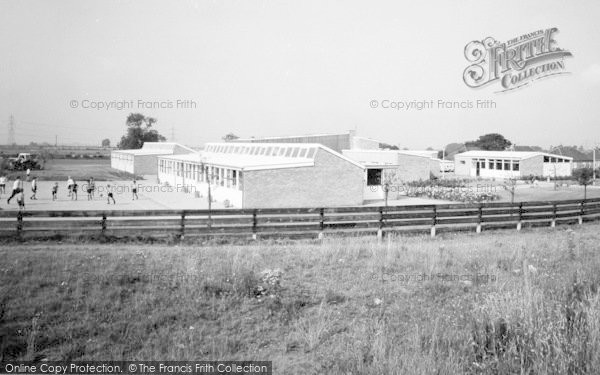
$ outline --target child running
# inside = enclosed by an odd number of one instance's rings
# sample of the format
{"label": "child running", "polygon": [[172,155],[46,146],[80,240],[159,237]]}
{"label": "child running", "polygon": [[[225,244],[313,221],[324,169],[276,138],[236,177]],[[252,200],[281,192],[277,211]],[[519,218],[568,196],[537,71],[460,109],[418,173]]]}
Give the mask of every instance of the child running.
{"label": "child running", "polygon": [[73,181],[72,190],[71,199],[77,200],[77,192],[78,186],[76,182],[77,181]]}
{"label": "child running", "polygon": [[57,199],[58,183],[59,182],[55,182],[54,186],[52,188],[52,199],[53,201]]}
{"label": "child running", "polygon": [[24,211],[25,207],[25,198],[24,193],[25,192],[21,191],[17,198],[17,201],[19,208],[20,211]]}
{"label": "child running", "polygon": [[110,201],[112,198],[113,204],[116,204],[116,202],[113,195],[113,189],[109,183],[107,186],[107,204],[110,204]]}
{"label": "child running", "polygon": [[68,197],[71,197],[72,195],[72,191],[74,182],[72,178],[69,176],[68,175],[67,185],[68,193]]}
{"label": "child running", "polygon": [[5,175],[0,175],[0,194],[5,194],[6,192],[5,187],[6,189],[6,183],[7,179]]}
{"label": "child running", "polygon": [[37,195],[36,197],[37,191],[37,187],[38,189],[37,182],[37,177],[34,176],[31,183],[31,189],[33,194],[31,195],[30,199],[33,200],[37,200]]}
{"label": "child running", "polygon": [[133,180],[132,185],[132,200],[137,200],[138,198],[137,189],[137,185],[136,180]]}
{"label": "child running", "polygon": [[17,177],[13,184],[13,188],[11,196],[7,199],[7,203],[10,204],[11,199],[19,193],[20,193],[23,191],[23,187],[22,182],[20,177]]}

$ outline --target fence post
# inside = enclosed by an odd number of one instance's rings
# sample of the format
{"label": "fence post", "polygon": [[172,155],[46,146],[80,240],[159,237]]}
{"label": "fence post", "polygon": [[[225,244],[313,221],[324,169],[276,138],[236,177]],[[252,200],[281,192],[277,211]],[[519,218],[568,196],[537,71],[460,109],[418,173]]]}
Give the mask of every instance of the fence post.
{"label": "fence post", "polygon": [[17,228],[17,234],[20,238],[23,228],[23,214],[21,210],[19,210],[17,214],[17,225],[16,230]]}
{"label": "fence post", "polygon": [[483,203],[480,203],[478,209],[478,221],[476,229],[476,233],[481,233],[482,227],[481,222],[482,224],[482,218],[483,214],[482,213]]}
{"label": "fence post", "polygon": [[252,238],[253,240],[257,240],[257,209],[254,209],[253,211],[253,215]]}
{"label": "fence post", "polygon": [[185,229],[185,211],[182,211],[181,215],[180,228],[180,240],[182,240],[184,239]]}
{"label": "fence post", "polygon": [[319,230],[318,239],[322,240],[324,236],[324,208],[320,208],[320,215]]}
{"label": "fence post", "polygon": [[519,214],[517,226],[517,231],[520,231],[522,227],[522,213],[523,215],[522,208],[523,204],[521,201],[519,204],[519,210],[518,212]]}
{"label": "fence post", "polygon": [[553,203],[553,215],[551,223],[551,227],[554,228],[556,225],[557,210],[557,206],[556,203]]}
{"label": "fence post", "polygon": [[382,240],[383,236],[383,230],[382,232],[383,224],[383,217],[384,219],[383,213],[383,209],[380,208],[379,212],[380,216],[379,221],[379,227],[377,233],[377,239],[379,244]]}
{"label": "fence post", "polygon": [[106,225],[107,217],[105,212],[104,211],[102,215],[101,226],[101,234],[104,235],[105,235],[106,229]]}
{"label": "fence post", "polygon": [[431,229],[430,231],[431,237],[435,237],[436,235],[436,231],[437,213],[437,208],[438,207],[434,206],[433,211],[433,216]]}
{"label": "fence post", "polygon": [[581,225],[583,223],[584,209],[585,200],[582,200],[580,204],[580,216],[578,218],[578,223]]}

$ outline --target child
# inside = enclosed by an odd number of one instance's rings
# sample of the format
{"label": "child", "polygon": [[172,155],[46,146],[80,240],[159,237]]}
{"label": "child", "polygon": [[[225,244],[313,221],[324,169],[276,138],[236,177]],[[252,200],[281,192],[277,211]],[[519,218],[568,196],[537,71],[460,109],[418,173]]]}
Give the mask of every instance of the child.
{"label": "child", "polygon": [[94,197],[95,186],[95,182],[93,176],[91,179],[90,177],[89,188],[91,190],[90,195],[91,193],[91,197],[92,201]]}
{"label": "child", "polygon": [[68,192],[68,197],[71,197],[72,195],[72,190],[74,182],[70,176],[68,176],[67,184]]}
{"label": "child", "polygon": [[22,182],[20,177],[17,177],[13,184],[13,188],[11,196],[7,199],[7,203],[10,204],[11,199],[19,193],[21,193],[23,190]]}
{"label": "child", "polygon": [[54,186],[52,188],[52,199],[53,201],[57,199],[58,182],[55,182]]}
{"label": "child", "polygon": [[5,175],[1,175],[0,178],[0,194],[4,194],[5,193],[6,181],[7,179]]}
{"label": "child", "polygon": [[31,183],[31,189],[33,194],[32,195],[30,198],[32,200],[37,200],[37,196],[36,195],[38,186],[37,185],[37,177],[34,176]]}
{"label": "child", "polygon": [[19,206],[19,210],[23,211],[25,208],[25,204],[24,193],[22,190],[21,193],[18,195],[17,200]]}
{"label": "child", "polygon": [[71,198],[75,200],[77,200],[77,192],[78,186],[76,182],[74,181],[73,180],[72,191]]}
{"label": "child", "polygon": [[136,180],[133,180],[132,187],[132,200],[136,199],[137,201],[138,197],[137,192],[137,187]]}
{"label": "child", "polygon": [[89,179],[87,183],[87,196],[88,200],[92,200],[93,199],[92,192],[93,192],[92,185],[92,179]]}
{"label": "child", "polygon": [[113,189],[109,183],[107,186],[107,204],[110,204],[110,201],[112,198],[113,204],[116,204],[113,194]]}

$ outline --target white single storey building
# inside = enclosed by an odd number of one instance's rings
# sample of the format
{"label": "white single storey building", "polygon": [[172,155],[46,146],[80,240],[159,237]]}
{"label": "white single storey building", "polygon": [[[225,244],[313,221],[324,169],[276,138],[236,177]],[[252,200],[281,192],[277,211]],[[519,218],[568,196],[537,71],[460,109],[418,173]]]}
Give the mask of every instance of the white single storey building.
{"label": "white single storey building", "polygon": [[509,151],[468,151],[454,156],[455,170],[455,174],[465,176],[489,178],[515,178],[531,176],[542,177],[556,177],[571,176],[573,167],[573,158],[559,155],[541,152]]}
{"label": "white single storey building", "polygon": [[363,201],[363,191],[366,177],[364,166],[321,144],[312,143],[247,143],[229,142],[227,143],[208,143],[203,151],[182,155],[167,155],[158,157],[158,178],[161,183],[169,184],[177,191],[193,192],[203,197],[207,197],[209,183],[213,200],[223,202],[227,201],[231,207],[242,208],[317,207],[360,205]]}
{"label": "white single storey building", "polygon": [[156,175],[157,157],[167,155],[176,155],[194,153],[193,149],[176,143],[164,142],[145,142],[141,149],[115,150],[111,151],[111,168],[127,172],[138,175]]}

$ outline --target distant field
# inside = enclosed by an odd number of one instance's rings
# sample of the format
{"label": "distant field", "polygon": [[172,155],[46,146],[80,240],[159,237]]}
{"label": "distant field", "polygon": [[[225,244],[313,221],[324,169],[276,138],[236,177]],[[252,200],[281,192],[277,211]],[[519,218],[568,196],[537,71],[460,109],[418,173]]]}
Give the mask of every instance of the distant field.
{"label": "distant field", "polygon": [[[118,180],[130,180],[134,177],[129,173],[111,169],[109,159],[52,159],[46,162],[43,170],[33,170],[31,173],[32,176],[37,176],[39,180],[46,181],[59,181],[66,180],[69,176],[79,181],[86,180],[93,176],[95,180],[103,181]],[[24,176],[25,172],[22,171],[18,172],[7,172],[11,180],[18,175]]]}
{"label": "distant field", "polygon": [[244,246],[184,246],[108,244],[17,244],[0,247],[0,358],[65,360],[86,359],[136,360],[251,359],[272,360],[276,374],[594,374],[600,366],[600,228],[597,223],[563,228],[469,234],[391,238],[378,245],[373,237],[329,239],[324,242],[265,242]]}

